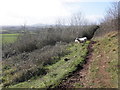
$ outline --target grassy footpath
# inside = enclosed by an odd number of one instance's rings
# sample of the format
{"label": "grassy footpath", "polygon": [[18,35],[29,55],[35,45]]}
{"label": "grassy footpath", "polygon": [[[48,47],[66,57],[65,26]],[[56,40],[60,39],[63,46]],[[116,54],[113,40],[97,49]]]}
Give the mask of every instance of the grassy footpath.
{"label": "grassy footpath", "polygon": [[[67,49],[71,51],[71,53],[70,54],[63,57],[62,57],[60,61],[52,65],[44,67],[44,68],[48,69],[48,73],[45,76],[41,77],[32,78],[32,79],[25,82],[20,83],[15,85],[9,86],[9,88],[47,88],[51,87],[52,88],[58,85],[62,80],[63,79],[69,75],[74,71],[80,66],[84,64],[84,59],[86,56],[88,51],[87,48],[89,44],[89,41],[87,41],[84,45],[80,44],[74,44],[76,43],[69,44]],[[65,59],[66,57],[70,59],[71,60],[65,61],[64,62],[64,57]]]}

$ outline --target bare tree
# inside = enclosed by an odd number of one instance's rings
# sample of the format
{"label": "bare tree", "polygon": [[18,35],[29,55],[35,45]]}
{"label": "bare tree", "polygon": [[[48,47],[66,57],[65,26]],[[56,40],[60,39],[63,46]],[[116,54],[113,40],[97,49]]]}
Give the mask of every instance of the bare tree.
{"label": "bare tree", "polygon": [[118,30],[118,4],[119,3],[115,2],[110,5],[112,5],[108,10],[106,13],[106,16],[105,16],[103,24],[104,28],[105,29],[114,30]]}
{"label": "bare tree", "polygon": [[71,18],[71,22],[70,20],[71,25],[78,26],[79,26],[83,25],[84,19],[84,17],[83,17],[81,12],[78,13],[74,14],[73,14]]}

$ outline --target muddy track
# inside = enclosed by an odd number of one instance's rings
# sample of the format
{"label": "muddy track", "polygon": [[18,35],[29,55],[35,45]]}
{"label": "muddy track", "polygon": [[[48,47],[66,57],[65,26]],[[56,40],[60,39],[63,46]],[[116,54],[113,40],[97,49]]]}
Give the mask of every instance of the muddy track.
{"label": "muddy track", "polygon": [[78,67],[78,69],[71,75],[64,80],[62,82],[59,86],[56,87],[59,88],[76,88],[74,87],[75,83],[78,83],[82,86],[87,86],[86,83],[87,82],[86,78],[85,78],[88,72],[89,65],[91,61],[92,53],[93,49],[92,48],[93,44],[97,43],[95,41],[91,41],[91,42],[88,47],[88,54],[85,59],[85,63],[82,67]]}

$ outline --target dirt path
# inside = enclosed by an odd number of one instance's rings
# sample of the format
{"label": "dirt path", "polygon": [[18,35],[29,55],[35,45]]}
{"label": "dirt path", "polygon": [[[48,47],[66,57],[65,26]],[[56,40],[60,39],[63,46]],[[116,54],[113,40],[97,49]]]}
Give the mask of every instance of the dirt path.
{"label": "dirt path", "polygon": [[92,58],[91,60],[92,54],[93,49],[92,48],[93,44],[97,43],[93,41],[92,40],[88,47],[88,52],[89,50],[88,55],[86,58],[86,62],[83,66],[81,70],[81,68],[79,69],[70,76],[67,78],[66,79],[66,80],[61,83],[58,87],[59,88],[74,88],[76,83],[78,83],[82,86],[81,87],[87,86],[87,84],[88,80],[87,80],[86,76],[89,71],[88,72],[89,66],[90,65]]}

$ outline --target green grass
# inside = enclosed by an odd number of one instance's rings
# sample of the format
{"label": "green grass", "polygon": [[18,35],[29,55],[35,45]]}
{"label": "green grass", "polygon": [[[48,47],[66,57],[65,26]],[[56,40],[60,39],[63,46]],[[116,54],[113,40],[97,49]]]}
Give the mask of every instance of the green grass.
{"label": "green grass", "polygon": [[[58,85],[62,80],[63,79],[68,76],[80,66],[78,65],[83,65],[84,63],[84,59],[87,54],[88,50],[87,51],[87,47],[89,43],[88,41],[83,47],[81,44],[69,44],[68,48],[66,48],[72,52],[70,54],[65,56],[61,58],[59,62],[55,63],[55,64],[44,67],[44,68],[48,69],[48,73],[44,76],[40,78],[41,77],[37,77],[35,80],[34,78],[29,81],[30,82],[26,81],[15,85],[9,86],[9,88],[46,88],[50,87],[52,88]],[[69,61],[64,61],[64,57],[65,59],[66,57],[70,59]],[[78,56],[76,57],[73,56]]]}
{"label": "green grass", "polygon": [[0,34],[1,37],[2,35],[2,41],[0,42],[5,43],[13,43],[17,38],[19,34]]}
{"label": "green grass", "polygon": [[[109,34],[101,38],[102,37],[94,39],[95,40],[98,42],[95,44],[94,43],[93,50],[94,48],[92,59],[92,63],[90,65],[89,72],[89,76],[87,78],[92,81],[92,80],[101,81],[98,83],[95,82],[93,86],[95,88],[105,88],[103,87],[108,88],[117,88],[118,86],[118,76],[117,74],[118,70],[116,66],[117,66],[118,62],[118,47],[117,34],[113,32],[114,33],[109,33]],[[105,72],[109,75],[105,77],[104,78],[103,74],[100,74],[103,72],[100,72],[100,67],[103,67],[101,66],[105,66]],[[104,84],[102,80],[105,79],[108,78],[109,85],[108,87],[107,83]],[[103,62],[107,62],[102,64],[105,64],[103,65],[99,64]],[[92,82],[89,82],[89,84],[92,84]]]}

